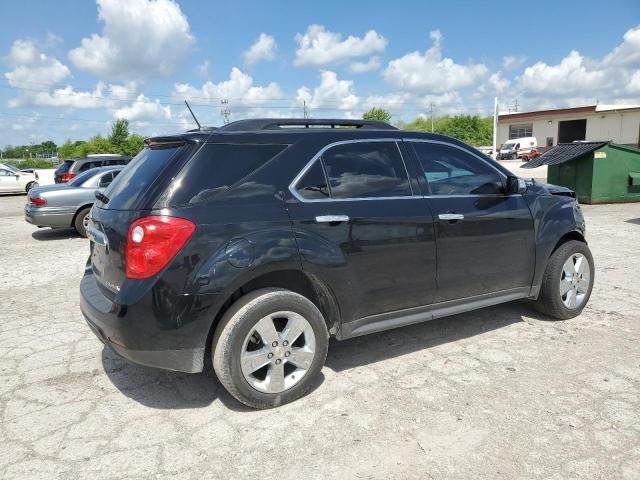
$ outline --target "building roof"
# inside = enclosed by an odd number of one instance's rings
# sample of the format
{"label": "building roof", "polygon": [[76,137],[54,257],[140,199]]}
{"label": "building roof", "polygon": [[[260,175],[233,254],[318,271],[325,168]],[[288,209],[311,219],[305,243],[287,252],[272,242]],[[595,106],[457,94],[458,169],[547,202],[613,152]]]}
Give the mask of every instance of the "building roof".
{"label": "building roof", "polygon": [[537,117],[546,117],[562,115],[593,114],[603,112],[611,112],[625,110],[640,110],[640,105],[611,105],[598,104],[594,105],[569,108],[553,109],[525,112],[519,112],[503,113],[499,114],[498,119],[500,121],[510,121],[521,119],[527,119]]}
{"label": "building roof", "polygon": [[548,150],[540,156],[531,160],[522,167],[524,168],[535,168],[544,165],[554,165],[563,163],[585,156],[607,144],[610,142],[576,142],[572,143],[562,143]]}

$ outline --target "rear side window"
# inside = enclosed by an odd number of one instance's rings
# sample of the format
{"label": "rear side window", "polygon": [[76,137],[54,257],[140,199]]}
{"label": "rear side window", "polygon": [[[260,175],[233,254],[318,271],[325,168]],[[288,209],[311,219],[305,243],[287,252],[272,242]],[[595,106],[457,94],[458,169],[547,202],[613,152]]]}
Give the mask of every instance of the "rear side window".
{"label": "rear side window", "polygon": [[91,162],[87,162],[81,165],[77,172],[81,173],[79,172],[84,172],[93,168],[101,167],[103,162],[99,161],[93,161]]}
{"label": "rear side window", "polygon": [[296,191],[302,198],[310,200],[323,199],[328,199],[330,194],[325,175],[320,161],[315,161],[296,185]]}
{"label": "rear side window", "polygon": [[191,160],[178,180],[179,184],[172,196],[170,203],[174,205],[192,204],[197,205],[206,204],[214,200],[223,194],[233,189],[241,193],[240,189],[254,189],[257,185],[252,185],[248,178],[254,172],[285,149],[288,145],[242,144],[206,144],[195,157]]}
{"label": "rear side window", "polygon": [[328,149],[323,156],[323,160],[332,195],[336,199],[368,198],[407,196],[412,195],[407,172],[399,151],[395,142],[359,142],[340,145]]}
{"label": "rear side window", "polygon": [[110,199],[108,207],[112,209],[121,209],[125,210],[135,208],[138,201],[171,162],[172,158],[184,147],[183,145],[173,146],[162,148],[144,148],[121,172],[103,194]]}

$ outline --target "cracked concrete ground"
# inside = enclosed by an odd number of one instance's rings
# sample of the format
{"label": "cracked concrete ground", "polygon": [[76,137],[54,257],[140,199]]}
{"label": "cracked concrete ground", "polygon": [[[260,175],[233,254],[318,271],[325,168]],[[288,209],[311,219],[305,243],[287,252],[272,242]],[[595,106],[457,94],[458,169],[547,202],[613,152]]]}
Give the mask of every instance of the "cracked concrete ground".
{"label": "cracked concrete ground", "polygon": [[182,478],[435,479],[501,478],[510,479],[640,479],[640,269],[640,204],[584,206],[590,243],[596,262],[596,283],[590,303],[579,318],[563,322],[548,321],[532,311],[526,303],[514,303],[338,343],[332,343],[323,376],[306,398],[270,411],[248,411],[227,395],[214,378],[157,371],[127,364],[103,347],[85,324],[78,307],[78,287],[89,245],[70,230],[37,230],[21,218],[25,196],[0,196],[0,478]]}

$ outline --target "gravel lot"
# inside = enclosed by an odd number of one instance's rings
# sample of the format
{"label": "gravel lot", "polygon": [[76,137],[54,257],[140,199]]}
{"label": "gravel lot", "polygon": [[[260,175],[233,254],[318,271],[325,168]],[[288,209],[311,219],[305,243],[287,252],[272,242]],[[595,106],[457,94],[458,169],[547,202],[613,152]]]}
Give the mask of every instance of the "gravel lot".
{"label": "gravel lot", "polygon": [[579,318],[564,322],[546,321],[523,302],[505,305],[338,343],[332,343],[322,377],[308,397],[271,411],[248,411],[226,394],[213,377],[162,372],[129,365],[104,349],[85,324],[78,307],[78,288],[89,245],[70,230],[37,230],[22,219],[25,196],[0,196],[0,478],[161,478],[176,475],[181,478],[376,479],[460,479],[483,478],[598,479],[640,479],[640,204],[585,206],[589,240],[596,262],[596,283],[590,304]]}

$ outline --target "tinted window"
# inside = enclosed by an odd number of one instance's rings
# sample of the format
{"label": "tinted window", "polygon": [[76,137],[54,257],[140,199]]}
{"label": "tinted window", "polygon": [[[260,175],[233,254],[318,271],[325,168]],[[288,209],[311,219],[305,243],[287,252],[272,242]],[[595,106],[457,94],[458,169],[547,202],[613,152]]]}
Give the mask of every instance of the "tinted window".
{"label": "tinted window", "polygon": [[77,176],[70,181],[68,183],[69,186],[81,186],[90,179],[97,174],[96,173],[95,171],[86,171]]}
{"label": "tinted window", "polygon": [[164,148],[144,148],[121,172],[104,193],[110,200],[108,206],[113,209],[131,209],[170,163],[172,158],[183,148],[183,145],[173,146]]}
{"label": "tinted window", "polygon": [[364,142],[339,145],[331,148],[324,153],[323,159],[333,198],[367,198],[401,196],[408,196],[412,194],[406,170],[397,146],[394,142]]}
{"label": "tinted window", "polygon": [[55,171],[55,174],[60,175],[61,175],[68,172],[74,162],[73,160],[65,160],[62,164],[61,163]]}
{"label": "tinted window", "polygon": [[189,163],[185,168],[184,173],[178,179],[176,185],[179,185],[175,190],[170,201],[171,205],[194,204],[202,204],[207,203],[232,190],[234,195],[248,197],[258,193],[258,190],[271,187],[257,184],[249,180],[249,176],[268,161],[285,149],[285,145],[220,144],[219,144],[207,144],[200,151]]}
{"label": "tinted window", "polygon": [[84,172],[90,169],[95,168],[102,166],[102,162],[100,161],[93,161],[91,162],[87,162],[83,164],[79,167],[78,172]]}
{"label": "tinted window", "polygon": [[432,195],[458,195],[481,194],[499,194],[503,192],[501,178],[495,170],[478,158],[460,149],[445,145],[420,142],[412,142],[423,169],[425,178],[429,184]]}
{"label": "tinted window", "polygon": [[306,199],[324,199],[329,198],[330,195],[321,161],[315,161],[313,165],[309,168],[305,174],[296,185],[296,192],[302,197]]}

